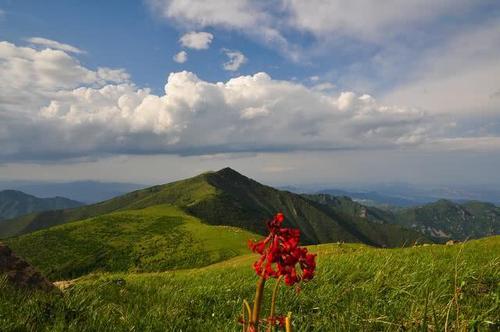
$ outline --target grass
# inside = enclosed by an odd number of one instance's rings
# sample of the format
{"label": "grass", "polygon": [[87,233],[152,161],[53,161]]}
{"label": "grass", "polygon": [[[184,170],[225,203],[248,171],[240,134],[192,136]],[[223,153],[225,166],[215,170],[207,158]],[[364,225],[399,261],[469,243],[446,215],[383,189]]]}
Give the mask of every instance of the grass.
{"label": "grass", "polygon": [[[498,330],[500,322],[500,237],[491,237],[452,246],[435,245],[400,249],[376,249],[361,245],[333,244],[314,246],[309,249],[318,253],[318,271],[316,279],[304,285],[300,293],[284,287],[280,291],[278,309],[280,313],[293,312],[295,331],[481,331]],[[236,321],[244,298],[252,299],[256,278],[249,266],[255,257],[251,255],[244,255],[205,267],[158,273],[97,273],[80,278],[60,296],[25,292],[13,289],[0,281],[0,325],[4,331],[239,331]]]}
{"label": "grass", "polygon": [[75,278],[91,272],[101,271],[110,272],[146,272],[198,267],[207,265],[234,257],[247,252],[246,239],[259,236],[236,228],[220,226],[212,226],[204,224],[194,217],[188,215],[176,207],[161,205],[139,210],[123,211],[54,227],[7,240],[6,243],[19,255],[41,270],[44,274],[52,280]]}

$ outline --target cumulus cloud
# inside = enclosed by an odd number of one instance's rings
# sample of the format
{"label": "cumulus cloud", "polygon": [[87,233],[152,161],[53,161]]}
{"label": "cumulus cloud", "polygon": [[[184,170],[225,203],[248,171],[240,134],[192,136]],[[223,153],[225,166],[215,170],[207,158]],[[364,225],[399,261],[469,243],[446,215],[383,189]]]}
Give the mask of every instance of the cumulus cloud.
{"label": "cumulus cloud", "polygon": [[213,34],[206,32],[190,32],[185,34],[181,37],[179,41],[183,47],[191,48],[197,50],[208,49],[213,39]]}
{"label": "cumulus cloud", "polygon": [[173,56],[173,60],[178,63],[182,63],[181,64],[186,62],[188,58],[187,52],[183,51],[181,51],[179,52]]}
{"label": "cumulus cloud", "polygon": [[61,50],[38,50],[3,42],[0,45],[0,75],[1,79],[0,128],[1,155],[3,159],[40,159],[63,158],[122,153],[140,154],[145,153],[203,154],[221,152],[284,151],[306,149],[345,149],[415,144],[426,138],[425,114],[418,110],[379,105],[371,96],[346,93],[336,96],[322,93],[297,83],[275,80],[265,73],[238,77],[225,82],[212,83],[202,80],[189,71],[169,74],[163,95],[152,94],[150,90],[137,88],[123,70],[104,68],[93,70],[83,67],[77,60]]}
{"label": "cumulus cloud", "polygon": [[247,62],[247,59],[244,54],[239,51],[235,50],[223,49],[223,51],[226,55],[228,57],[228,61],[223,64],[223,68],[228,71],[237,71],[243,64]]}
{"label": "cumulus cloud", "polygon": [[365,149],[394,148],[432,144],[433,140],[453,139],[438,132],[443,125],[419,109],[382,104],[371,96],[346,91],[338,94],[328,93],[294,82],[273,79],[266,73],[235,77],[225,82],[208,82],[187,71],[169,74],[163,94],[158,95],[134,85],[123,70],[104,68],[93,70],[82,66],[75,58],[60,50],[39,50],[2,42],[0,48],[0,160],[50,160],[120,154],[158,154],[202,155],[218,153],[266,152],[305,150]]}
{"label": "cumulus cloud", "polygon": [[84,51],[78,48],[71,45],[62,43],[52,40],[44,38],[38,37],[33,37],[27,39],[28,42],[45,47],[53,49],[65,51],[65,52],[78,54],[85,53]]}

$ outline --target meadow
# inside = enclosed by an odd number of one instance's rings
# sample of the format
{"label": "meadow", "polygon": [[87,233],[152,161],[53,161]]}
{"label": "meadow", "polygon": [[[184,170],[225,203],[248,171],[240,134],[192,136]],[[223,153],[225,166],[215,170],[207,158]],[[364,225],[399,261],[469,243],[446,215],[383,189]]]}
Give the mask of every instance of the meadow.
{"label": "meadow", "polygon": [[[317,276],[300,289],[280,287],[277,312],[283,314],[293,312],[294,331],[497,331],[500,326],[500,237],[496,236],[450,246],[432,245],[395,249],[377,249],[359,244],[326,244],[308,247],[318,254]],[[246,254],[204,267],[190,269],[151,273],[125,272],[95,272],[66,283],[61,294],[34,293],[12,288],[4,281],[0,281],[0,325],[3,331],[241,331],[241,326],[236,322],[241,312],[243,299],[252,300],[257,278],[250,267],[255,255]]]}

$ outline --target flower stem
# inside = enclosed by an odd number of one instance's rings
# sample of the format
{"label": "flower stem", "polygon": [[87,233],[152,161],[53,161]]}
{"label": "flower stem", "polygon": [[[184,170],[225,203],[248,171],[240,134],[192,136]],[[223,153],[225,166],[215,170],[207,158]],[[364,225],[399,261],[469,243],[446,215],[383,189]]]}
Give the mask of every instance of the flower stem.
{"label": "flower stem", "polygon": [[254,306],[252,312],[252,316],[250,321],[250,325],[254,325],[253,326],[257,332],[258,328],[260,313],[262,303],[264,287],[265,283],[265,279],[262,275],[258,280],[257,284],[256,293],[254,302]]}
{"label": "flower stem", "polygon": [[285,324],[285,328],[286,332],[292,332],[291,318],[292,314],[293,313],[289,312],[287,318],[286,316]]}
{"label": "flower stem", "polygon": [[275,312],[277,296],[278,291],[280,283],[283,277],[284,276],[279,276],[279,277],[276,282],[272,295],[272,299],[271,303],[270,314],[271,322],[269,323],[268,332],[270,332],[273,330],[274,322],[273,320],[275,316]]}

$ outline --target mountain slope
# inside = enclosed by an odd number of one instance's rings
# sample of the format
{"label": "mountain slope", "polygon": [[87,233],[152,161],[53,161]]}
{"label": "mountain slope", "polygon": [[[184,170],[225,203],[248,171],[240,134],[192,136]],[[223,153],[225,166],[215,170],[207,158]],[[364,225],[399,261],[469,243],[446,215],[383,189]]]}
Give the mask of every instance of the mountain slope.
{"label": "mountain slope", "polygon": [[248,252],[247,240],[251,238],[256,239],[257,235],[236,228],[205,225],[197,219],[172,206],[161,205],[139,210],[122,211],[80,221],[64,224],[6,240],[5,242],[19,255],[41,270],[50,279],[55,280],[75,278],[94,271],[119,272],[147,272],[199,267],[231,258]]}
{"label": "mountain slope", "polygon": [[302,233],[302,243],[309,244],[341,241],[352,242],[361,242],[377,246],[396,246],[413,242],[422,236],[418,233],[406,230],[400,227],[381,225],[375,226],[368,220],[355,220],[321,204],[310,200],[299,195],[265,186],[240,174],[228,167],[217,172],[205,173],[189,179],[136,191],[104,202],[75,209],[39,213],[10,221],[0,228],[0,237],[8,237],[78,220],[85,219],[117,211],[140,209],[163,204],[175,206],[209,224],[236,226],[257,233],[264,234],[266,230],[264,221],[278,211],[285,213],[287,225],[299,228]]}
{"label": "mountain slope", "polygon": [[15,218],[26,214],[48,210],[64,209],[69,208],[77,207],[82,205],[82,203],[61,197],[47,198],[40,198],[15,190],[4,190],[0,192],[0,221],[7,219]]}
{"label": "mountain slope", "polygon": [[447,200],[441,200],[420,206],[388,210],[362,205],[348,197],[342,196],[333,196],[325,194],[306,195],[309,199],[317,201],[354,218],[363,218],[375,223],[400,225],[408,229],[414,229],[424,234],[435,241],[442,242],[450,239],[459,240],[464,240],[468,238],[479,238],[492,235],[500,235],[500,208],[490,203],[472,201],[460,204]]}
{"label": "mountain slope", "polygon": [[500,208],[490,203],[479,202],[473,201],[460,204],[452,202],[448,200],[440,200],[433,203],[413,208],[402,209],[394,212],[394,217],[393,222],[406,227],[410,227],[420,231],[434,238],[442,240],[451,239],[463,240],[467,238],[477,238],[492,235],[500,235]]}

